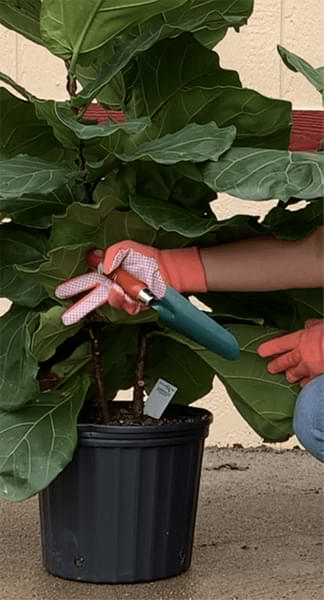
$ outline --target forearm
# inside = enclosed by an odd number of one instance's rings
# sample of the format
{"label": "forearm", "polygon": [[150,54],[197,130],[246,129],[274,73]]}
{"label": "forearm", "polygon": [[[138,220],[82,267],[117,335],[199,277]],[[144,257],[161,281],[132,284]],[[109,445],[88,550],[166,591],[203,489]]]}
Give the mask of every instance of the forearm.
{"label": "forearm", "polygon": [[207,286],[210,291],[266,291],[299,288],[314,288],[324,286],[324,269],[323,264],[324,242],[324,227],[321,227],[304,239],[299,241],[282,241],[270,236],[239,241],[201,250],[201,258],[206,274]]}

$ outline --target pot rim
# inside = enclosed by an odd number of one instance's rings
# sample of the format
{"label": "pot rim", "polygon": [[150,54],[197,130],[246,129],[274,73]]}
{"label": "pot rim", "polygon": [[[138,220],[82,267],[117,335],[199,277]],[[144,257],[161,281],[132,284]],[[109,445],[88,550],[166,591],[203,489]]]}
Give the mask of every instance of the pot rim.
{"label": "pot rim", "polygon": [[119,439],[126,438],[133,439],[138,441],[143,440],[157,439],[180,438],[186,438],[192,435],[201,437],[205,432],[204,438],[208,435],[209,427],[213,420],[213,416],[211,412],[205,409],[174,404],[167,409],[167,413],[176,416],[178,415],[192,417],[192,420],[157,425],[147,424],[143,425],[139,424],[115,424],[107,425],[82,423],[78,425],[78,432],[79,440],[80,444],[104,440],[108,438]]}

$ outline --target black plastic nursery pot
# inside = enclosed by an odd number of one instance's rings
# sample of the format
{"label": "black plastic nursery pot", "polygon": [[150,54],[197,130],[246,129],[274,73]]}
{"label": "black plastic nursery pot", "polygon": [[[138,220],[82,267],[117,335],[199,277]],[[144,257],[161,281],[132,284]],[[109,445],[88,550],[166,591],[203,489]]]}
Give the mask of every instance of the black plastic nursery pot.
{"label": "black plastic nursery pot", "polygon": [[191,407],[173,406],[168,413],[176,416],[186,416],[187,420],[158,425],[79,425],[79,443],[72,462],[40,496],[40,509],[43,564],[51,574],[68,579],[96,583],[130,583],[150,581],[175,576],[190,568],[204,444],[213,417],[208,411]]}

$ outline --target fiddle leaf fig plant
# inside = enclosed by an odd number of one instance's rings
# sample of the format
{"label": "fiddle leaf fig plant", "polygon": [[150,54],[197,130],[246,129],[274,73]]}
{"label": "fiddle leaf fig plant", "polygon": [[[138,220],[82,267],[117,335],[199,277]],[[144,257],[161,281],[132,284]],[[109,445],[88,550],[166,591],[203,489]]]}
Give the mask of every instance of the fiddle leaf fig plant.
{"label": "fiddle leaf fig plant", "polygon": [[[323,223],[323,153],[292,153],[288,150],[291,122],[291,103],[267,97],[243,86],[238,73],[224,68],[215,47],[231,28],[239,31],[253,11],[253,0],[126,0],[25,0],[0,0],[0,23],[48,49],[66,63],[68,101],[41,100],[1,73],[0,106],[2,121],[0,136],[0,296],[11,299],[12,307],[0,320],[0,496],[21,501],[46,487],[71,461],[77,442],[77,423],[82,422],[106,423],[119,412],[114,399],[120,390],[134,389],[134,404],[130,408],[131,422],[141,422],[143,402],[142,380],[147,393],[160,376],[177,386],[176,403],[189,404],[209,393],[215,376],[220,378],[242,416],[267,441],[285,441],[292,433],[292,416],[298,389],[279,375],[270,376],[255,349],[262,339],[302,326],[305,318],[324,316],[321,290],[244,294],[209,293],[198,297],[208,307],[210,316],[230,329],[240,342],[242,358],[231,364],[162,326],[153,310],[131,317],[106,306],[73,327],[65,327],[60,318],[70,302],[57,300],[54,288],[65,280],[87,271],[86,255],[91,248],[105,248],[125,238],[163,248],[210,246],[253,236],[271,235],[290,240],[302,238]],[[219,221],[210,205],[221,191],[230,193],[232,198],[279,201],[262,222],[256,217],[239,215]],[[101,124],[87,118],[87,108],[93,100],[120,112],[119,122],[109,119]],[[285,52],[285,59],[296,69],[302,65]],[[306,201],[296,212],[289,209],[301,200]]]}

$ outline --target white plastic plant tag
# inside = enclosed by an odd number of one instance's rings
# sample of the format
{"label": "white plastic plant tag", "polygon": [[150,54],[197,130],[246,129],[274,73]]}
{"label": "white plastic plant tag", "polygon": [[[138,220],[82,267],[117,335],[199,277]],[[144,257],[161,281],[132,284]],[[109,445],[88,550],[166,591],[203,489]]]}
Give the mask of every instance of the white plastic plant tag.
{"label": "white plastic plant tag", "polygon": [[144,414],[153,418],[159,419],[162,415],[176,393],[178,389],[177,387],[169,383],[161,378],[159,378],[157,382],[154,386],[147,399],[145,403]]}

